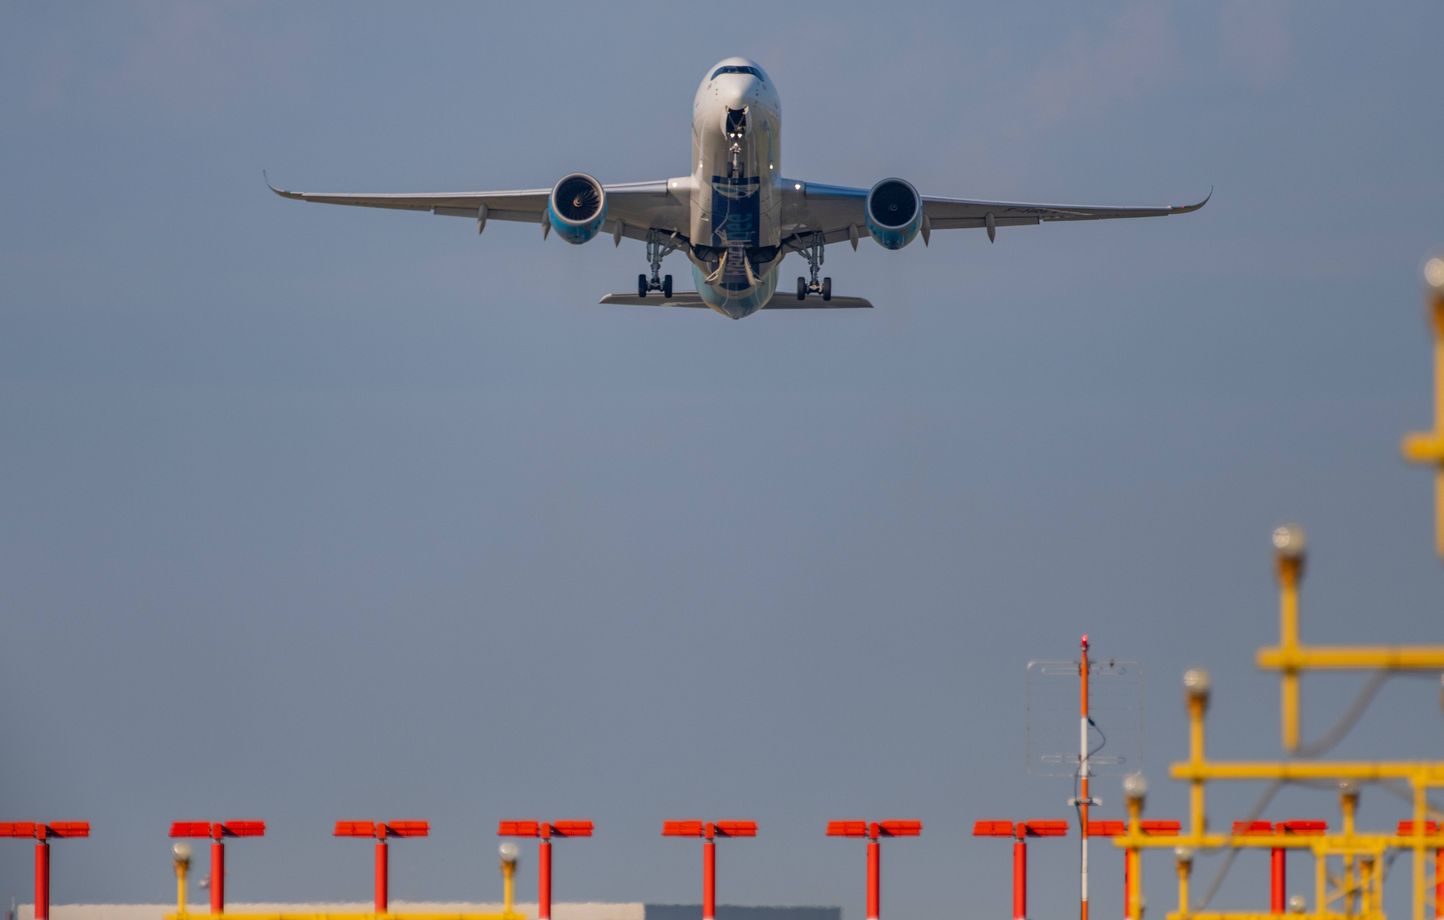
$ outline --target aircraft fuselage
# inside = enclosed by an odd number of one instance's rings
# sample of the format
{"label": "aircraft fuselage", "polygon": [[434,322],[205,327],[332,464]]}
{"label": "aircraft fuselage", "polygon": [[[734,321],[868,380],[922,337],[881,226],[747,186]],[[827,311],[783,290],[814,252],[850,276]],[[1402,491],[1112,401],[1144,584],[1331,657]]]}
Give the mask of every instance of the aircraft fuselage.
{"label": "aircraft fuselage", "polygon": [[729,58],[714,66],[695,94],[693,113],[693,154],[690,211],[690,258],[698,292],[712,309],[736,319],[763,308],[775,292],[782,255],[781,225],[780,101],[774,85],[756,64],[743,58]]}

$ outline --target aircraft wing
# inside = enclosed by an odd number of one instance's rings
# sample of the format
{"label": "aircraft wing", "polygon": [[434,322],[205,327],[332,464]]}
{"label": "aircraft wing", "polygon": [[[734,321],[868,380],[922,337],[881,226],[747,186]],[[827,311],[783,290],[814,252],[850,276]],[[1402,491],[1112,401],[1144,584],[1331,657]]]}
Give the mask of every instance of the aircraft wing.
{"label": "aircraft wing", "polygon": [[[968,228],[986,228],[991,222],[994,227],[1029,225],[1043,222],[1153,217],[1186,213],[1203,208],[1211,195],[1202,200],[1186,205],[1130,207],[1008,202],[922,196],[924,214],[928,230]],[[828,185],[784,179],[783,210],[784,237],[799,237],[821,231],[829,244],[868,236],[865,224],[865,204],[869,189]]]}
{"label": "aircraft wing", "polygon": [[[478,222],[478,233],[489,219],[542,224],[550,189],[428,193],[327,193],[299,192],[276,187],[266,181],[272,191],[284,198],[318,203],[427,212],[436,215],[468,218]],[[675,179],[604,185],[607,197],[607,217],[600,234],[646,240],[649,229],[676,234],[685,240],[688,228],[687,188],[674,194]]]}

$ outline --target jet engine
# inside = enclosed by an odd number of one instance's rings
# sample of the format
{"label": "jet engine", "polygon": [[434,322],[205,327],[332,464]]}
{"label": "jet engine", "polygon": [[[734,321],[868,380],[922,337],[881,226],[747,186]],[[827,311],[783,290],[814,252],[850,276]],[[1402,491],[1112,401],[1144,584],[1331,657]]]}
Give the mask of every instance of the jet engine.
{"label": "jet engine", "polygon": [[564,177],[556,183],[548,198],[547,207],[547,217],[552,228],[567,242],[573,244],[585,243],[597,235],[605,220],[607,207],[606,196],[603,186],[592,176],[582,173],[574,173]]}
{"label": "jet engine", "polygon": [[903,248],[917,236],[922,225],[923,215],[922,201],[913,185],[902,179],[888,177],[874,185],[867,196],[865,206],[865,225],[872,238],[886,249],[895,250]]}

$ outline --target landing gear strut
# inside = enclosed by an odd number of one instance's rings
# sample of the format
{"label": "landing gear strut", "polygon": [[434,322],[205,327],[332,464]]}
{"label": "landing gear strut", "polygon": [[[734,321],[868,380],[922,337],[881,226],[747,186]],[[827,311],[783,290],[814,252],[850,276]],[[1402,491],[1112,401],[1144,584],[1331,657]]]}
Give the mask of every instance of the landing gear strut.
{"label": "landing gear strut", "polygon": [[676,234],[664,235],[658,230],[649,230],[646,241],[646,256],[650,266],[650,277],[644,274],[638,274],[638,297],[646,297],[651,291],[659,291],[667,299],[671,298],[673,293],[673,280],[670,274],[663,276],[660,273],[663,258],[678,249]]}
{"label": "landing gear strut", "polygon": [[809,293],[819,294],[823,301],[830,301],[832,296],[832,279],[826,276],[819,281],[820,269],[824,261],[825,240],[822,233],[813,233],[803,238],[803,242],[792,243],[791,249],[801,254],[807,259],[809,266],[809,278],[797,277],[797,299],[802,302]]}

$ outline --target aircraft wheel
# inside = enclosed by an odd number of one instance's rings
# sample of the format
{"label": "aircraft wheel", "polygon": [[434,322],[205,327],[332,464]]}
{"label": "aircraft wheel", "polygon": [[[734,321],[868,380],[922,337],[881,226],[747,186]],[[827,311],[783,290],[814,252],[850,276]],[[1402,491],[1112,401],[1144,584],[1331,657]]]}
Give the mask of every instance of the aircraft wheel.
{"label": "aircraft wheel", "polygon": [[822,284],[822,292],[821,296],[824,301],[830,301],[832,296],[832,279],[829,277],[824,277]]}
{"label": "aircraft wheel", "polygon": [[662,292],[663,291],[664,298],[669,299],[673,296],[673,277],[669,274],[664,276]]}
{"label": "aircraft wheel", "polygon": [[648,286],[646,274],[638,274],[638,297],[645,297],[648,292]]}
{"label": "aircraft wheel", "polygon": [[797,299],[800,301],[805,300],[807,292],[807,283],[805,277],[799,276],[797,280]]}

